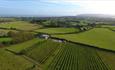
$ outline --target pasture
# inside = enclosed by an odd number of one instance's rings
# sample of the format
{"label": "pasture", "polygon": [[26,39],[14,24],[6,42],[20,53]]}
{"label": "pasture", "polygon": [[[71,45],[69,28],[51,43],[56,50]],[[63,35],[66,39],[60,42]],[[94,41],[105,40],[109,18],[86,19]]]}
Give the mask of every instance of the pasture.
{"label": "pasture", "polygon": [[16,53],[20,53],[21,51],[34,45],[34,44],[38,44],[36,43],[40,42],[44,40],[36,38],[25,42],[14,45],[9,46],[7,49],[11,51]]}
{"label": "pasture", "polygon": [[59,34],[70,33],[74,33],[79,32],[79,29],[75,28],[47,28],[43,29],[39,29],[34,31],[39,32],[51,34]]}
{"label": "pasture", "polygon": [[7,34],[9,31],[16,32],[18,32],[16,30],[6,29],[0,29],[0,36],[5,36],[3,35],[7,36]]}
{"label": "pasture", "polygon": [[9,52],[4,49],[1,48],[0,51],[0,70],[30,70],[28,69],[35,70],[33,69],[32,68],[32,67],[34,64],[23,58],[23,57],[15,55],[14,54]]}
{"label": "pasture", "polygon": [[115,32],[112,31],[108,29],[104,28],[94,28],[94,29],[84,32],[76,34],[72,34],[60,35],[51,35],[54,37],[62,38],[68,40],[80,43],[87,44],[93,46],[94,46],[105,49],[114,50],[115,50]]}
{"label": "pasture", "polygon": [[8,28],[8,29],[12,28],[20,30],[34,30],[40,28],[41,26],[36,24],[32,24],[28,22],[22,21],[16,21],[12,22],[0,23],[0,28]]}

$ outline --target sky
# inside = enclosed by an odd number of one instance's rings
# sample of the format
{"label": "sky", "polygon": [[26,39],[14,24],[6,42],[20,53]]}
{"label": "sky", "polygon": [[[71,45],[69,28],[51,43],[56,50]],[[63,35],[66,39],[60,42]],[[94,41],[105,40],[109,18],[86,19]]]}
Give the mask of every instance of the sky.
{"label": "sky", "polygon": [[0,0],[0,16],[74,16],[80,14],[104,14],[115,15],[115,1],[113,0]]}

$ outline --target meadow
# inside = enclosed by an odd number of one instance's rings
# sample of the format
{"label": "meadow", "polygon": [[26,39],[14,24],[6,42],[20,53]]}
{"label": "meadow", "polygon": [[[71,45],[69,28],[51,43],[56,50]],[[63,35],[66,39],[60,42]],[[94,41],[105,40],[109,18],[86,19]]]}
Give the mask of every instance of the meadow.
{"label": "meadow", "polygon": [[10,31],[14,32],[18,32],[19,31],[8,29],[0,29],[0,36],[7,36],[7,33]]}
{"label": "meadow", "polygon": [[74,33],[79,32],[79,29],[75,28],[45,28],[43,29],[39,29],[34,31],[39,32],[51,34],[59,34],[70,33]]}
{"label": "meadow", "polygon": [[22,21],[13,21],[15,22],[10,22],[0,23],[0,28],[10,28],[8,29],[12,28],[16,29],[15,28],[19,30],[34,30],[40,28],[41,26],[36,24],[32,24],[28,22]]}
{"label": "meadow", "polygon": [[40,41],[42,41],[42,39],[38,39],[36,38],[22,43],[21,43],[9,46],[7,49],[13,52],[18,53],[19,53],[23,50],[34,45],[35,44],[36,44]]}
{"label": "meadow", "polygon": [[87,44],[93,46],[94,46],[105,49],[114,50],[115,50],[115,45],[114,47],[115,43],[115,32],[112,31],[106,28],[94,28],[94,29],[80,33],[76,34],[72,34],[60,35],[51,35],[54,37],[62,38],[68,40],[80,43]]}
{"label": "meadow", "polygon": [[12,53],[7,51],[3,48],[3,50],[1,47],[0,52],[0,70],[30,70],[28,69],[35,70],[33,69],[32,68],[32,66],[35,64],[32,63],[20,56],[18,56]]}

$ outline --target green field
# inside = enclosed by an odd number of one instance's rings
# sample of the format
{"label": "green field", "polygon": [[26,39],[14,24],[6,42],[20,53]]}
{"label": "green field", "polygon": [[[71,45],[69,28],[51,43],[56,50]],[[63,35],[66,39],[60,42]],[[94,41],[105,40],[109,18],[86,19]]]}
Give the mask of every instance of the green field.
{"label": "green field", "polygon": [[[27,56],[35,60],[41,64],[45,63],[49,57],[53,55],[53,53],[62,45],[60,43],[54,42],[50,40],[48,40],[42,43],[37,44],[30,48],[24,50],[23,53]],[[53,47],[52,45],[53,43]]]}
{"label": "green field", "polygon": [[115,26],[113,25],[101,25],[101,27],[108,28],[112,30],[115,30]]}
{"label": "green field", "polygon": [[73,34],[59,35],[51,35],[54,37],[63,38],[71,41],[87,44],[93,46],[95,46],[101,48],[112,50],[115,50],[115,32],[112,31],[108,29],[104,28],[94,28],[94,29],[81,33],[77,34]]}
{"label": "green field", "polygon": [[43,29],[39,29],[34,31],[39,32],[51,34],[60,34],[63,33],[61,34],[68,33],[73,33],[78,32],[80,31],[76,28],[47,28]]}
{"label": "green field", "polygon": [[36,44],[41,41],[44,41],[41,39],[36,38],[31,40],[18,44],[9,46],[7,49],[16,53],[20,53],[21,51],[34,45],[35,44]]}
{"label": "green field", "polygon": [[11,29],[8,30],[4,29],[0,29],[0,36],[2,36],[6,35],[7,37],[7,34],[9,31],[16,32],[18,31],[14,30],[9,30]]}
{"label": "green field", "polygon": [[0,42],[9,42],[13,39],[10,38],[0,38]]}
{"label": "green field", "polygon": [[29,69],[33,70],[32,67],[34,64],[25,59],[20,56],[14,55],[14,54],[9,52],[4,49],[1,48],[0,51],[0,70],[29,70]]}
{"label": "green field", "polygon": [[[61,43],[55,42],[52,40],[35,39],[28,41],[23,43],[8,47],[7,49],[14,52],[19,53],[19,52],[23,52],[23,55],[35,61],[40,64],[40,69],[45,70],[86,70],[87,67],[87,70],[112,70],[110,69],[114,70],[115,69],[114,65],[115,63],[111,61],[113,60],[113,61],[115,60],[114,57],[115,54],[113,53],[114,54],[104,51],[104,53],[100,50],[95,50],[97,49],[90,48],[86,46],[75,44],[74,44],[67,42]],[[19,56],[21,55],[16,55]],[[108,58],[106,57],[109,56]],[[21,69],[24,70],[26,69]],[[9,52],[8,50],[7,52]]]}
{"label": "green field", "polygon": [[0,28],[15,28],[21,30],[34,30],[40,28],[41,26],[36,24],[32,24],[28,22],[22,21],[14,21],[16,22],[12,22],[0,23]]}

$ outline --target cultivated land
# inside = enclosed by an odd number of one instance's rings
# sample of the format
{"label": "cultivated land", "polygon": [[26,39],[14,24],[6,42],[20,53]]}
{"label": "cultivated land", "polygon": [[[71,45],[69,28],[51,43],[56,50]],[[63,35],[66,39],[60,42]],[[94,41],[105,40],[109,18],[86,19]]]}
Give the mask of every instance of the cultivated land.
{"label": "cultivated land", "polygon": [[[47,40],[38,38],[34,38],[34,39],[26,41],[25,42],[12,45],[8,46],[9,47],[0,48],[0,70],[115,70],[115,53],[104,51],[86,46],[63,41],[61,42],[59,42],[53,39],[49,39]],[[80,33],[78,29],[76,28],[51,28],[37,29],[39,28],[38,25],[29,23],[24,21],[16,21],[14,22],[7,22],[0,24],[0,27],[3,28],[7,28],[9,29],[3,30],[5,29],[0,29],[2,31],[7,33],[10,29],[9,28],[15,28],[20,30],[24,30],[28,31],[29,30],[33,30],[33,34],[34,32],[36,33],[38,32],[51,34],[51,35],[58,38],[62,38],[75,42],[86,44],[94,46],[105,49],[107,49],[115,51],[115,32],[106,28],[96,28],[86,31]],[[7,41],[7,42],[11,40],[11,38],[6,38],[2,37],[1,39],[0,37],[0,42]],[[53,35],[54,34],[59,34],[57,35]]]}
{"label": "cultivated land", "polygon": [[[66,42],[67,43],[63,43],[53,42],[52,40],[48,40],[46,41],[40,41],[36,44],[32,45],[32,46],[27,48],[20,52],[23,52],[23,56],[24,55],[27,57],[32,59],[33,60],[34,60],[39,63],[39,64],[41,68],[41,69],[46,70],[58,70],[56,69],[63,70],[86,70],[86,67],[89,70],[110,70],[111,66],[108,64],[110,63],[106,64],[108,63],[101,58],[104,56],[99,53],[94,49],[90,48],[86,46],[79,45]],[[53,43],[53,47],[52,45]],[[100,52],[99,50],[98,52]],[[113,65],[112,63],[111,65]],[[99,56],[100,55],[102,56]]]}
{"label": "cultivated land", "polygon": [[93,46],[95,46],[101,48],[112,50],[114,51],[115,49],[115,32],[112,31],[108,29],[104,28],[94,28],[94,29],[84,32],[77,34],[73,34],[59,35],[53,35],[53,37],[63,38],[68,40],[80,43],[87,44]]}
{"label": "cultivated land", "polygon": [[41,26],[36,24],[32,24],[28,22],[22,21],[13,21],[15,22],[10,22],[0,23],[0,28],[15,28],[19,30],[34,30],[40,28]]}
{"label": "cultivated land", "polygon": [[71,33],[75,33],[80,31],[76,28],[47,28],[43,29],[39,29],[34,31],[39,32],[51,34],[58,34]]}

